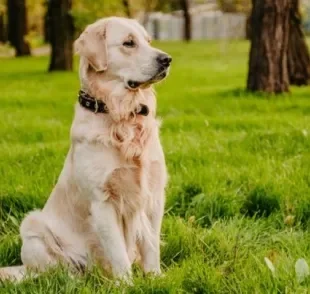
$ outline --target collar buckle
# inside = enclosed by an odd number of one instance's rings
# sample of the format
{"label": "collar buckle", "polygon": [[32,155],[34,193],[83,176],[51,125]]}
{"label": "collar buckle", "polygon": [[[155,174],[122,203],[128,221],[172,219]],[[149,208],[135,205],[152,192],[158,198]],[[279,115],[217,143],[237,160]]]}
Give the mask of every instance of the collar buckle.
{"label": "collar buckle", "polygon": [[99,105],[98,106],[98,101],[95,97],[94,101],[95,99],[95,108],[94,112],[95,114],[98,113]]}

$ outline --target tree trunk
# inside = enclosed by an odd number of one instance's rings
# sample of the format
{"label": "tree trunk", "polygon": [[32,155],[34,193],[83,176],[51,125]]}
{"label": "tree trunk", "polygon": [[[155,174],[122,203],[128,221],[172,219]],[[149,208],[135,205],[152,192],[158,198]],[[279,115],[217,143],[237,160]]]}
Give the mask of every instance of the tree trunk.
{"label": "tree trunk", "polygon": [[44,43],[50,43],[50,22],[48,10],[47,11],[44,16],[44,26],[43,30],[44,38]]}
{"label": "tree trunk", "polygon": [[7,41],[6,28],[5,22],[4,19],[4,13],[2,12],[0,12],[0,41],[1,43],[5,43]]}
{"label": "tree trunk", "polygon": [[289,78],[287,64],[287,57],[289,33],[289,20],[290,4],[291,0],[252,0],[252,4],[251,29],[253,33],[251,35],[251,45],[249,63],[249,68],[247,84],[248,91],[261,91],[271,93],[280,93],[289,91]]}
{"label": "tree trunk", "polygon": [[245,27],[246,31],[245,33],[246,37],[246,40],[251,40],[252,31],[251,24],[252,22],[251,18],[251,14],[247,16],[246,21],[246,29]]}
{"label": "tree trunk", "polygon": [[152,1],[150,0],[144,0],[144,7],[143,16],[143,20],[142,22],[144,27],[145,27],[149,19],[149,15],[152,10],[151,7],[152,9]]}
{"label": "tree trunk", "polygon": [[182,8],[184,15],[184,40],[189,41],[191,40],[191,16],[189,11],[190,7],[189,0],[181,0],[180,4]]}
{"label": "tree trunk", "polygon": [[8,20],[8,39],[11,44],[15,49],[15,56],[27,56],[31,55],[29,43],[25,40],[25,36],[27,33],[27,15],[26,11],[25,0],[7,0]]}
{"label": "tree trunk", "polygon": [[289,78],[290,84],[298,85],[298,86],[310,84],[310,58],[309,53],[303,31],[302,26],[301,15],[299,9],[299,0],[292,0],[292,5],[290,11],[290,31],[289,35],[288,56],[288,66]]}
{"label": "tree trunk", "polygon": [[123,6],[126,14],[128,18],[132,18],[131,12],[130,9],[129,0],[122,0]]}
{"label": "tree trunk", "polygon": [[160,34],[160,21],[159,19],[155,19],[153,20],[154,30],[154,38],[155,40],[159,40]]}
{"label": "tree trunk", "polygon": [[45,12],[43,21],[44,25],[43,29],[44,41],[46,43],[50,43],[50,30],[51,32],[50,25],[50,17],[49,0],[45,0],[44,3],[45,8]]}
{"label": "tree trunk", "polygon": [[60,70],[72,70],[73,66],[73,48],[74,28],[73,19],[70,12],[72,5],[72,0],[50,0],[49,5],[49,12],[50,20],[50,36],[49,34],[52,49],[51,54],[51,58],[49,67],[49,71]]}

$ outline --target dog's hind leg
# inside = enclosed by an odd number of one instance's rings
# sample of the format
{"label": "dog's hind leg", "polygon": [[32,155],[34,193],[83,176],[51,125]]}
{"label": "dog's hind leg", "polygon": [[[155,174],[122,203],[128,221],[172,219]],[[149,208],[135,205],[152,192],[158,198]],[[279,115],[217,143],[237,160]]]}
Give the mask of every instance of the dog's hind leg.
{"label": "dog's hind leg", "polygon": [[34,211],[27,216],[22,223],[20,231],[21,233],[23,243],[21,251],[21,255],[23,263],[27,268],[36,270],[43,271],[52,266],[55,266],[58,262],[67,265],[79,271],[84,271],[87,262],[86,253],[79,246],[79,244],[71,244],[65,238],[65,236],[60,237],[57,233],[54,232],[48,222],[48,218],[41,211]]}
{"label": "dog's hind leg", "polygon": [[23,221],[20,229],[22,240],[21,257],[23,264],[22,266],[16,266],[0,268],[0,281],[9,280],[14,282],[23,280],[26,276],[28,271],[44,271],[48,266],[55,265],[57,260],[55,252],[52,248],[58,247],[51,241],[53,239],[44,222],[41,212],[36,211],[29,214]]}
{"label": "dog's hind leg", "polygon": [[[53,231],[53,228],[49,224],[49,219],[46,215],[39,211],[34,211],[26,216],[21,225],[20,231],[22,239],[21,258],[24,266],[17,266],[0,268],[0,281],[4,280],[21,281],[30,274],[32,276],[38,272],[42,272],[60,263],[67,265],[72,269],[79,272],[84,271],[87,263],[86,252],[76,239],[69,239],[73,236],[68,234],[62,234],[68,237],[66,241],[64,236],[61,237]],[[65,230],[64,225],[61,231]],[[67,241],[71,240],[71,243]]]}
{"label": "dog's hind leg", "polygon": [[61,249],[59,243],[57,239],[47,225],[40,211],[34,211],[27,215],[23,221],[21,225],[20,231],[22,239],[21,257],[24,265],[28,268],[37,270],[44,271],[47,267],[56,265],[57,261],[57,254]]}

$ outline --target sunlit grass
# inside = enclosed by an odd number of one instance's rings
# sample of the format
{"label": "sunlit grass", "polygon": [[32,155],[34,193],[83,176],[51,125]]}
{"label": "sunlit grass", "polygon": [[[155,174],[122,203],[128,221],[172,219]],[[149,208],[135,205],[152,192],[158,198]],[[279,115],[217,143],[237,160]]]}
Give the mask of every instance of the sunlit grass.
{"label": "sunlit grass", "polygon": [[[166,276],[159,278],[145,278],[137,271],[134,287],[125,287],[125,293],[307,293],[310,283],[309,279],[299,284],[295,277],[294,264],[300,256],[310,262],[310,88],[293,88],[290,95],[271,97],[258,96],[244,92],[247,68],[248,42],[197,42],[190,44],[174,43],[157,43],[173,56],[173,66],[170,77],[157,87],[158,99],[158,115],[163,118],[161,136],[166,156],[170,179],[167,191],[166,214],[163,226],[162,267]],[[69,146],[69,131],[79,85],[77,72],[47,74],[48,57],[19,59],[1,59],[0,74],[1,97],[0,102],[0,266],[20,264],[18,226],[26,211],[42,207],[57,179]],[[29,280],[17,286],[10,284],[0,286],[0,293],[120,293],[120,288],[115,287],[114,282],[103,278],[96,269],[82,277],[70,278],[64,269],[56,269],[35,280]],[[267,257],[275,264],[276,276],[272,275],[263,258]]]}

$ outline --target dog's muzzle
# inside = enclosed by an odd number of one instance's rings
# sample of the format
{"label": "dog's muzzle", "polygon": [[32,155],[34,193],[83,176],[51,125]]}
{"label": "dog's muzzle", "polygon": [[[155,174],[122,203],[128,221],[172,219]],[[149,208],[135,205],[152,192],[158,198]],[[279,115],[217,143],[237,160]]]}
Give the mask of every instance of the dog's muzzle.
{"label": "dog's muzzle", "polygon": [[163,53],[160,53],[156,58],[156,60],[158,68],[157,72],[154,76],[149,79],[145,81],[141,81],[129,80],[127,83],[127,87],[132,90],[134,90],[140,87],[146,87],[152,84],[160,81],[164,79],[167,75],[169,71],[169,67],[170,67],[172,61],[172,57],[167,54]]}

